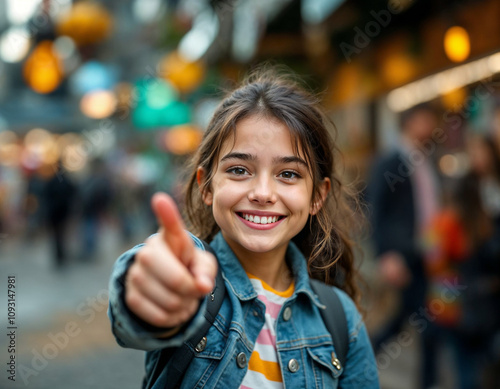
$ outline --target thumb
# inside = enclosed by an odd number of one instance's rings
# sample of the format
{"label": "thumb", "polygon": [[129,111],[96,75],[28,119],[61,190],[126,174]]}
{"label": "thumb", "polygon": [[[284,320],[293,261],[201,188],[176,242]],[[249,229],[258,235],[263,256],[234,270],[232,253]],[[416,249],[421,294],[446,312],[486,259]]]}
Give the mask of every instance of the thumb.
{"label": "thumb", "polygon": [[151,202],[153,210],[160,226],[160,233],[163,240],[172,251],[184,264],[189,265],[189,263],[194,254],[194,245],[186,230],[177,206],[173,199],[167,194],[162,192],[158,192],[153,195]]}

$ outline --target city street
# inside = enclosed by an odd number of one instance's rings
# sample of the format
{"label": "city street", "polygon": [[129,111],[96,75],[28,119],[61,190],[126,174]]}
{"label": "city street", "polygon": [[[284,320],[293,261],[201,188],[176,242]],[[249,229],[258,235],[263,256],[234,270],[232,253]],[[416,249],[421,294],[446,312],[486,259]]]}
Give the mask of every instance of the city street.
{"label": "city street", "polygon": [[[284,290],[296,267],[282,274],[284,247],[293,236],[305,256],[308,274],[335,281],[354,298],[378,353],[373,361],[368,340],[356,343],[368,369],[362,369],[356,357],[345,363],[344,374],[375,384],[375,364],[382,389],[411,389],[500,388],[500,8],[498,0],[395,1],[315,0],[238,1],[234,0],[0,0],[0,291],[0,388],[72,389],[95,388],[141,388],[144,375],[144,351],[121,348],[114,339],[107,315],[110,271],[119,255],[147,238],[159,224],[169,227],[174,213],[150,200],[155,192],[168,192],[190,219],[189,228],[206,238],[219,230],[237,246],[234,260],[277,290]],[[316,320],[299,311],[291,322],[299,335],[322,324]],[[160,249],[144,254],[146,269],[161,269],[167,254]],[[169,251],[190,259],[188,268],[199,269],[181,240],[167,241]],[[155,297],[162,299],[156,277],[149,271],[138,274]],[[193,290],[170,262],[164,278],[182,281],[178,291]],[[266,378],[266,383],[281,381],[272,347],[268,360],[260,358],[278,374]],[[279,345],[294,340],[291,332],[278,321]],[[304,351],[299,374],[317,374]],[[235,213],[250,230],[240,229],[228,215]],[[361,332],[348,311],[350,335]],[[230,341],[221,357],[233,364]],[[197,288],[208,285],[196,269]],[[249,370],[261,374],[254,356]],[[213,375],[214,386],[227,386]],[[208,382],[191,373],[193,382]],[[140,307],[152,313],[143,299]]]}

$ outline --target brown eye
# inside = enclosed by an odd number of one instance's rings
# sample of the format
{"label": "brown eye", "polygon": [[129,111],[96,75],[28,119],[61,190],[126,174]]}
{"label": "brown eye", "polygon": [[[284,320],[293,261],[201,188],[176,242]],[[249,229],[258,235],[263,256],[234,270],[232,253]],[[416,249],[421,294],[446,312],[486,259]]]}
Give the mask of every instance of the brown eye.
{"label": "brown eye", "polygon": [[236,175],[245,175],[247,173],[246,169],[239,167],[233,167],[235,168],[228,169],[227,172]]}
{"label": "brown eye", "polygon": [[300,178],[300,177],[296,172],[290,171],[285,171],[281,173],[280,172],[279,176],[286,179],[290,180],[296,178]]}

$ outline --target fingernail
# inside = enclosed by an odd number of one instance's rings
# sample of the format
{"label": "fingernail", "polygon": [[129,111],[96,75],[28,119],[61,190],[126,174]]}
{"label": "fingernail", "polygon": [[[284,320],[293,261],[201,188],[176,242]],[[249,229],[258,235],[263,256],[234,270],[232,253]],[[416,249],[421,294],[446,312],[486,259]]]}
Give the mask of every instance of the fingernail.
{"label": "fingernail", "polygon": [[201,286],[206,287],[207,290],[212,290],[214,287],[214,280],[209,277],[210,276],[204,275],[200,275],[199,280],[199,284],[200,282]]}

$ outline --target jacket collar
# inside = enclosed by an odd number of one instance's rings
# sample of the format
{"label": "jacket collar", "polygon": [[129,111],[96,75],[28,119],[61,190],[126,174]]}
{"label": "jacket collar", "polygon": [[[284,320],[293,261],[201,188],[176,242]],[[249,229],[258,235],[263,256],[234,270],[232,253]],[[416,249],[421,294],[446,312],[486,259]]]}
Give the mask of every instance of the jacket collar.
{"label": "jacket collar", "polygon": [[[245,271],[234,253],[223,237],[220,231],[210,244],[217,254],[219,264],[221,267],[223,276],[228,286],[237,297],[242,301],[247,301],[256,298],[257,294],[252,285]],[[318,297],[313,291],[310,284],[307,266],[307,262],[304,256],[293,242],[290,241],[286,254],[289,263],[291,264],[295,282],[295,289],[292,298],[296,298],[298,294],[303,294],[309,298],[311,302],[323,309],[324,305],[320,302]]]}

